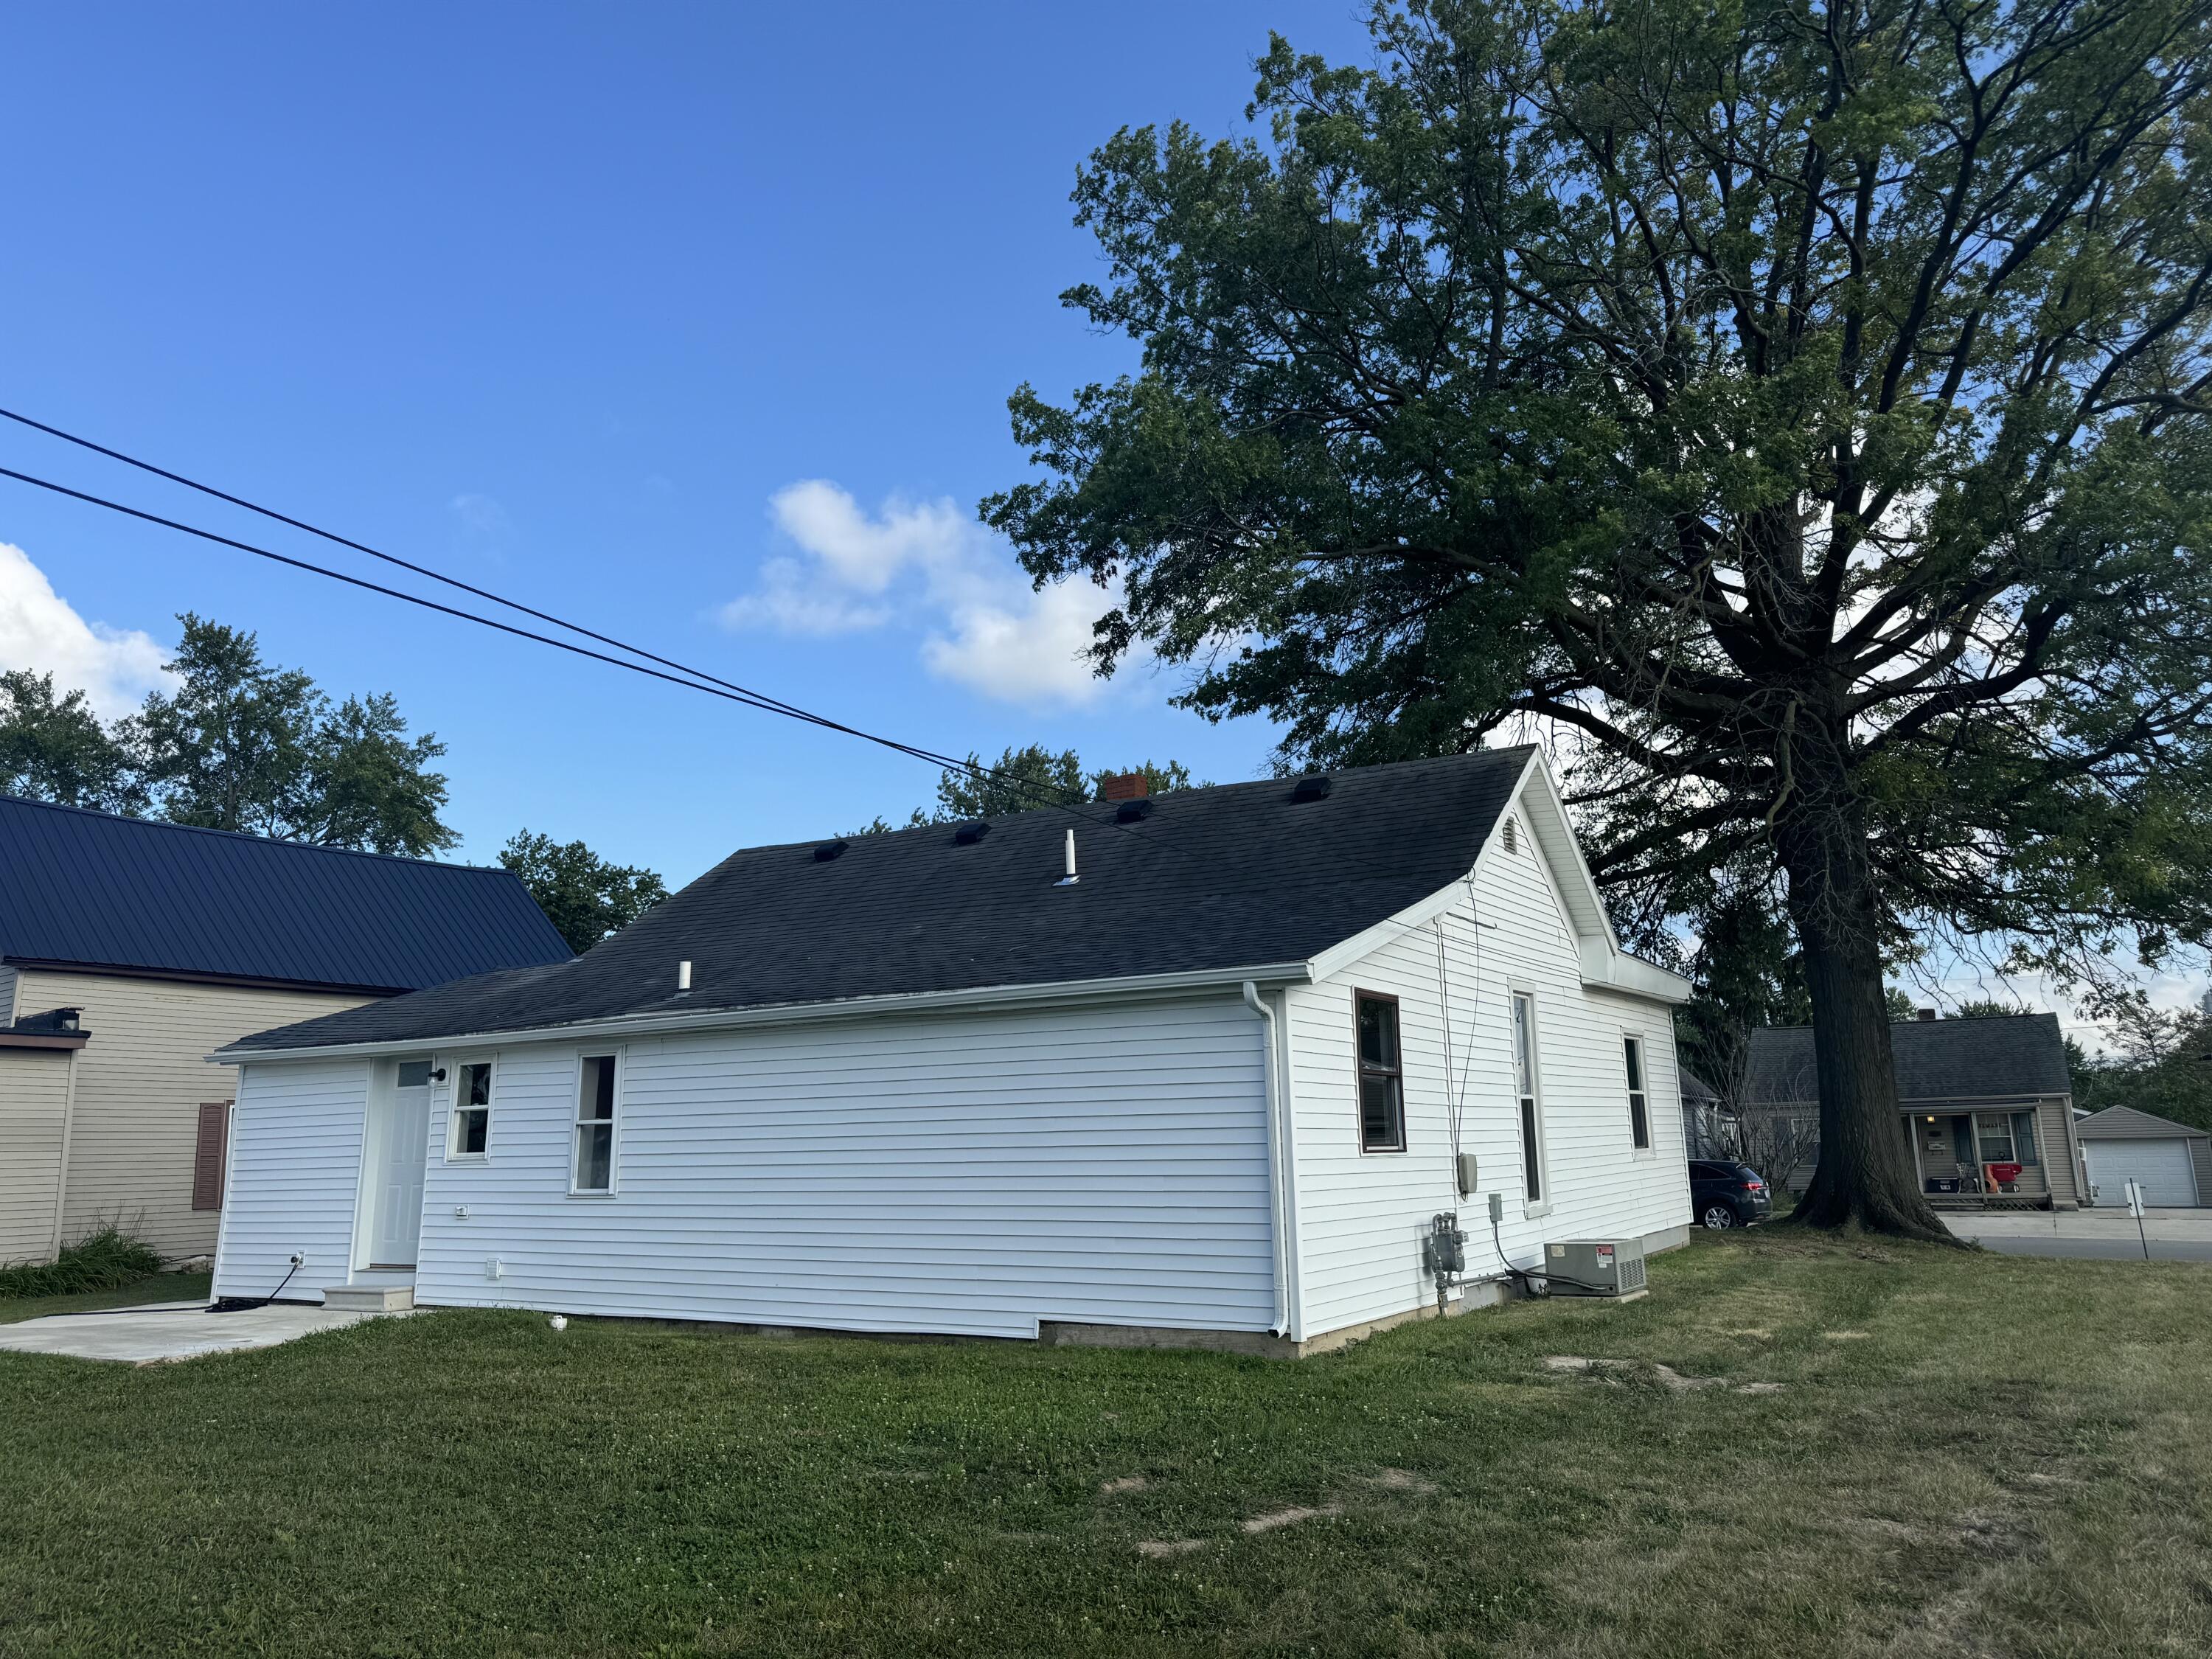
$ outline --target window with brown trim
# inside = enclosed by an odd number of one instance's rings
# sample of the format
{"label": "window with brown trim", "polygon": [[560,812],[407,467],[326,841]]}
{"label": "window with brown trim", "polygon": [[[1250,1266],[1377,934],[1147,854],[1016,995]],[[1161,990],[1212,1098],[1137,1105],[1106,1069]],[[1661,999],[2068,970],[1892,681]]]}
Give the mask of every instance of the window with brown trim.
{"label": "window with brown trim", "polygon": [[196,1211],[220,1210],[223,1190],[230,1102],[201,1103],[198,1108],[197,1139],[194,1164],[191,1208]]}
{"label": "window with brown trim", "polygon": [[1404,1098],[1399,1007],[1396,998],[1377,994],[1355,992],[1360,1145],[1363,1152],[1402,1152],[1405,1149]]}

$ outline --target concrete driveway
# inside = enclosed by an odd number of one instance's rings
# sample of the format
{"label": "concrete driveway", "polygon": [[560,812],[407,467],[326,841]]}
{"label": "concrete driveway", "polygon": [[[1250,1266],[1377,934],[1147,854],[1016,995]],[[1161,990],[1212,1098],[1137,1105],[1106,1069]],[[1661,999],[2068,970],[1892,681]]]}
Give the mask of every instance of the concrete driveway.
{"label": "concrete driveway", "polygon": [[204,1304],[187,1302],[94,1313],[55,1316],[0,1326],[0,1350],[63,1355],[142,1365],[276,1346],[316,1332],[345,1328],[369,1318],[401,1315],[330,1311],[313,1305],[287,1304],[220,1314],[205,1313]]}
{"label": "concrete driveway", "polygon": [[1946,1213],[1943,1218],[1954,1233],[2000,1253],[2090,1259],[2142,1261],[2147,1237],[2150,1259],[2212,1262],[2212,1208],[2154,1209],[2147,1212],[2140,1237],[2136,1221],[2121,1207],[2073,1212],[2005,1212]]}

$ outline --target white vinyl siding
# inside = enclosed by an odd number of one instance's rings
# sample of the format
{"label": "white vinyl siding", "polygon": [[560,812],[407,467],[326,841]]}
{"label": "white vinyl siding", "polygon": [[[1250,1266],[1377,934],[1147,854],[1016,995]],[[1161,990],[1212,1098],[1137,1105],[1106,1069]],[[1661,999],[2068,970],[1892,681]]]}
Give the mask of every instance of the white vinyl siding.
{"label": "white vinyl siding", "polygon": [[[630,1041],[621,1066],[618,1190],[589,1205],[571,1200],[580,1054],[577,1043],[521,1042],[499,1049],[490,1159],[480,1164],[431,1163],[416,1274],[417,1302],[842,1328],[1035,1336],[1040,1321],[1260,1331],[1270,1326],[1273,1300],[1261,1024],[1232,993],[1205,998],[969,1015],[889,1018]],[[445,1145],[456,1056],[441,1056],[450,1075],[433,1090],[433,1144]]]}
{"label": "white vinyl siding", "polygon": [[12,1024],[16,1016],[15,994],[19,975],[17,969],[0,964],[0,1024]]}
{"label": "white vinyl siding", "polygon": [[[1474,873],[1473,906],[1462,883],[1444,920],[1447,986],[1440,980],[1436,932],[1428,925],[1403,928],[1323,981],[1288,990],[1303,1335],[1311,1336],[1401,1313],[1433,1300],[1421,1248],[1435,1213],[1456,1210],[1468,1236],[1468,1276],[1481,1279],[1500,1271],[1487,1218],[1486,1194],[1504,1194],[1503,1246],[1516,1266],[1534,1267],[1547,1239],[1650,1237],[1686,1225],[1690,1217],[1675,1055],[1668,1008],[1629,994],[1584,988],[1574,930],[1550,880],[1538,839],[1523,828],[1513,854],[1494,842]],[[1358,1156],[1350,1006],[1354,986],[1399,997],[1409,1155],[1399,1159]],[[1508,988],[1532,994],[1536,1003],[1537,1066],[1550,1213],[1525,1215]],[[1622,1030],[1643,1032],[1653,1153],[1636,1155],[1624,1124]],[[1449,1105],[1464,1079],[1461,1149],[1478,1155],[1480,1190],[1462,1200],[1454,1176]],[[1448,988],[1455,1079],[1447,1091],[1441,989]]]}
{"label": "white vinyl siding", "polygon": [[79,1006],[89,1042],[80,1053],[70,1131],[63,1235],[71,1239],[110,1218],[125,1218],[132,1231],[171,1260],[211,1251],[216,1243],[217,1212],[191,1207],[200,1106],[234,1098],[236,1070],[206,1062],[209,1053],[250,1034],[361,1005],[360,996],[25,969],[17,993],[20,1012],[38,1012],[54,1006]]}
{"label": "white vinyl siding", "polygon": [[229,1163],[214,1289],[218,1297],[270,1296],[284,1279],[295,1251],[307,1258],[284,1291],[285,1299],[319,1300],[323,1288],[345,1283],[349,1273],[370,1062],[359,1060],[258,1063],[244,1067],[231,1122]]}

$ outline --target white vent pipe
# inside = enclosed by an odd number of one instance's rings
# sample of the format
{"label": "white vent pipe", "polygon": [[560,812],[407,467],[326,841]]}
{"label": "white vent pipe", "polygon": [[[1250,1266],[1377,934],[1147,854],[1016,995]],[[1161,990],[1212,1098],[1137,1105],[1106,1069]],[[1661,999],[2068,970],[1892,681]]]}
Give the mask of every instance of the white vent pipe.
{"label": "white vent pipe", "polygon": [[691,988],[692,963],[688,959],[678,962],[677,970],[677,989],[678,993],[687,992]]}

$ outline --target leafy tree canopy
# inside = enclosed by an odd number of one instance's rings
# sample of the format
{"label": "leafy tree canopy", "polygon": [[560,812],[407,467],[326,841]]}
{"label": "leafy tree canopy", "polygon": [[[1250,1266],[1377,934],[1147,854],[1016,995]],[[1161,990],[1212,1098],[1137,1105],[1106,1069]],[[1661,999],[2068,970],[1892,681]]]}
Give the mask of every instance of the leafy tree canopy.
{"label": "leafy tree canopy", "polygon": [[1285,722],[1293,753],[1327,763],[1462,750],[1528,720],[1555,730],[1596,872],[1648,926],[1705,906],[1721,872],[1768,872],[1787,902],[1815,1023],[1824,1157],[1801,1217],[1945,1237],[1917,1193],[1897,1120],[1881,964],[1931,932],[2060,973],[2095,974],[2124,940],[2148,960],[2212,935],[2212,562],[2202,558],[2212,492],[2212,12],[2197,0],[1410,0],[1373,9],[1374,65],[1334,66],[1276,40],[1258,65],[1257,137],[1210,142],[1182,125],[1120,131],[1081,170],[1074,199],[1109,269],[1066,301],[1141,346],[1141,372],[1054,404],[1025,386],[1012,400],[1015,432],[1045,473],[983,503],[1036,578],[1119,581],[1126,601],[1098,625],[1102,669],[1140,637],[1195,671],[1186,702],[1211,714],[1262,711]]}
{"label": "leafy tree canopy", "polygon": [[79,689],[57,698],[52,676],[15,669],[0,673],[0,793],[103,811],[131,813],[143,810],[145,793],[132,771],[128,753],[109,733]]}
{"label": "leafy tree canopy", "polygon": [[971,750],[966,769],[946,769],[941,773],[933,807],[914,809],[905,826],[892,825],[879,816],[857,834],[875,834],[897,828],[994,817],[1097,799],[1108,776],[1141,771],[1147,779],[1148,793],[1156,795],[1193,786],[1189,769],[1178,761],[1155,763],[1148,759],[1136,766],[1086,769],[1074,749],[1054,752],[1034,743],[1018,749],[1009,746],[996,762],[987,763]]}
{"label": "leafy tree canopy", "polygon": [[352,697],[335,707],[305,672],[265,664],[254,635],[185,613],[181,644],[167,669],[181,681],[174,693],[155,692],[118,731],[161,816],[173,822],[385,853],[422,855],[454,846],[459,838],[436,816],[447,799],[447,779],[428,768],[446,749],[432,734],[408,740],[405,723],[391,696]]}
{"label": "leafy tree canopy", "polygon": [[350,697],[335,705],[305,672],[266,664],[253,635],[184,613],[182,640],[167,670],[179,678],[175,690],[151,693],[138,713],[104,727],[79,690],[56,698],[52,678],[15,670],[0,675],[0,791],[133,815],[149,812],[173,822],[365,850],[421,856],[453,847],[459,838],[439,817],[447,799],[447,778],[429,767],[446,750],[431,733],[413,738],[390,695]]}
{"label": "leafy tree canopy", "polygon": [[558,844],[550,836],[519,830],[499,854],[500,865],[517,875],[571,948],[580,954],[637,918],[669,896],[663,878],[648,869],[616,865],[598,856],[581,840]]}

